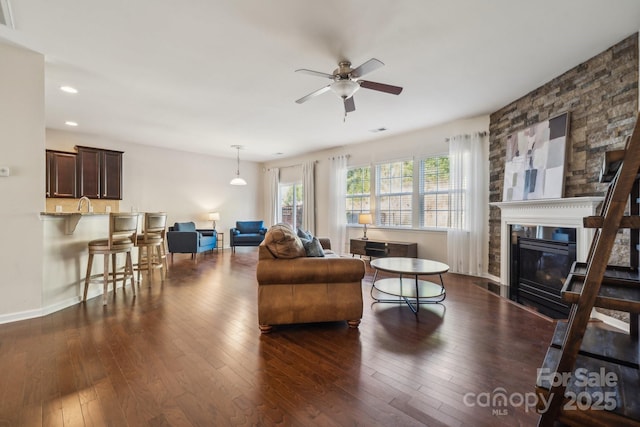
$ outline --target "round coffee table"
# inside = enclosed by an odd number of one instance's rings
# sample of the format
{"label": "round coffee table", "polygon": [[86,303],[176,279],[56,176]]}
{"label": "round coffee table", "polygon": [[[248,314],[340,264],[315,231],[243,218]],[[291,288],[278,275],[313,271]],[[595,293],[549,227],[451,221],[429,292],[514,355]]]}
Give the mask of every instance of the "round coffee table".
{"label": "round coffee table", "polygon": [[[449,270],[449,266],[440,262],[425,259],[394,257],[373,259],[370,264],[375,270],[372,286],[370,293],[376,303],[396,303],[404,301],[417,316],[421,304],[430,304],[442,302],[446,296],[442,275]],[[418,276],[426,276],[428,275],[438,275],[440,284],[418,279]],[[389,278],[377,279],[379,271],[399,274],[398,278]],[[382,298],[385,295],[398,297],[396,299]],[[409,279],[403,279],[404,275],[413,277]]]}

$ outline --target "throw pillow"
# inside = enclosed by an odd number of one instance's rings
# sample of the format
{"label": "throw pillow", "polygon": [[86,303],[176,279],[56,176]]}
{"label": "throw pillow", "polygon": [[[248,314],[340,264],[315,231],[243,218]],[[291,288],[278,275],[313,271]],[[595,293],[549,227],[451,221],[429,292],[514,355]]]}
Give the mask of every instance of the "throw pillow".
{"label": "throw pillow", "polygon": [[299,238],[303,239],[303,243],[304,241],[305,240],[310,241],[313,237],[313,236],[310,232],[302,230],[303,229],[298,228],[297,230],[297,234]]}
{"label": "throw pillow", "polygon": [[303,244],[307,257],[324,257],[325,255],[322,246],[317,237],[313,237],[311,240],[303,241]]}
{"label": "throw pillow", "polygon": [[306,252],[300,239],[296,234],[291,227],[286,224],[276,224],[269,229],[265,236],[264,243],[271,253],[277,258],[281,258],[288,259],[306,256]]}

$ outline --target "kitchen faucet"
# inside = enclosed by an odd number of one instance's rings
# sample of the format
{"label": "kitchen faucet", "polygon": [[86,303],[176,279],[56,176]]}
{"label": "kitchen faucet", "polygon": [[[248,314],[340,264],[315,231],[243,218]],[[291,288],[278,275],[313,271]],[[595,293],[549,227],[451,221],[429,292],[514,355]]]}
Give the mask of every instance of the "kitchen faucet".
{"label": "kitchen faucet", "polygon": [[87,211],[89,212],[93,211],[92,210],[91,200],[86,196],[82,196],[79,201],[77,210],[80,211],[81,211],[82,205],[85,200],[87,201]]}

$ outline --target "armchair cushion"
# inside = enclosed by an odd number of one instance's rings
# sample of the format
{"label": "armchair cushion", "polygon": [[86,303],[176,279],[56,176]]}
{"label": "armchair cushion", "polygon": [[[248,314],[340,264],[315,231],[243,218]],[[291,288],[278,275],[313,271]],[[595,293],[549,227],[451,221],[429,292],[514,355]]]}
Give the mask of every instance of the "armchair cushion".
{"label": "armchair cushion", "polygon": [[183,222],[185,223],[176,222],[174,225],[173,230],[176,231],[196,231],[196,226],[194,222]]}
{"label": "armchair cushion", "polygon": [[240,234],[245,234],[260,233],[263,228],[264,230],[264,225],[263,221],[236,221],[236,229],[239,230]]}

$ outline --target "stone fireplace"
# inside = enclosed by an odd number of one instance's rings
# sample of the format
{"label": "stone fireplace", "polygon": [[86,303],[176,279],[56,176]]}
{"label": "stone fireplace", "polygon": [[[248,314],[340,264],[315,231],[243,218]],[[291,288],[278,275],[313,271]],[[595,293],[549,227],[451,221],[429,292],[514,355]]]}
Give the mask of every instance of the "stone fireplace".
{"label": "stone fireplace", "polygon": [[583,217],[595,215],[598,213],[597,209],[604,197],[576,197],[572,198],[552,199],[490,203],[501,210],[500,273],[501,296],[508,298],[512,272],[512,265],[511,258],[517,254],[512,254],[512,226],[531,225],[542,227],[549,227],[575,229],[575,259],[580,262],[586,261],[595,230],[583,228]]}

